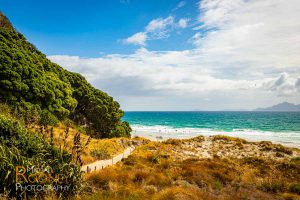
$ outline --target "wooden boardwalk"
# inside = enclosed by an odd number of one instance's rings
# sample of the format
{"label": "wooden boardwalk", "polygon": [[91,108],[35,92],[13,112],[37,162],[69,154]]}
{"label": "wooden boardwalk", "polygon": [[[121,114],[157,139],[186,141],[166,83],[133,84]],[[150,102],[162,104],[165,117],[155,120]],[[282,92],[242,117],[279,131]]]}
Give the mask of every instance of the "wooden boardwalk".
{"label": "wooden boardwalk", "polygon": [[115,164],[120,161],[124,158],[127,158],[132,152],[135,148],[134,146],[129,146],[131,147],[126,148],[123,153],[119,154],[115,156],[111,159],[103,160],[98,160],[92,163],[85,165],[81,167],[81,171],[88,173],[96,170],[100,170],[108,166],[114,165]]}

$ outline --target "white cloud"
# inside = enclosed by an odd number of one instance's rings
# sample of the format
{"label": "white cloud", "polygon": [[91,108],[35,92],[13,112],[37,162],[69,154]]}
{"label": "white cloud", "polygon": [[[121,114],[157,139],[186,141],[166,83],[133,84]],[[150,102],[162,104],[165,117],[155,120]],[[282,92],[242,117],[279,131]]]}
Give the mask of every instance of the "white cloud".
{"label": "white cloud", "polygon": [[185,18],[181,18],[178,22],[178,26],[181,28],[186,28],[188,24],[189,19]]}
{"label": "white cloud", "polygon": [[267,83],[264,86],[266,90],[270,90],[275,91],[277,92],[279,96],[289,96],[294,94],[298,92],[297,79],[290,76],[288,73],[284,72],[280,74],[278,78]]}
{"label": "white cloud", "polygon": [[137,33],[123,40],[125,44],[131,44],[140,45],[144,46],[146,40],[155,40],[159,39],[166,38],[169,36],[169,32],[174,28],[174,17],[172,16],[170,16],[166,18],[158,18],[151,21],[148,24],[145,28],[145,30],[146,31]]}
{"label": "white cloud", "polygon": [[[213,27],[226,24],[227,22],[231,22],[237,19],[234,19],[234,18],[244,14],[242,9],[247,9],[246,7],[249,5],[246,0],[202,0],[199,5],[199,9],[202,11],[201,15],[199,19],[205,26],[209,27]],[[256,2],[260,2],[258,1],[256,0]],[[250,2],[248,1],[248,3],[252,3]]]}
{"label": "white cloud", "polygon": [[[123,108],[131,110],[157,110],[161,109],[174,110],[205,109],[250,108],[267,106],[284,101],[299,103],[300,95],[300,19],[300,2],[296,0],[289,0],[289,4],[282,0],[202,0],[199,5],[199,22],[201,26],[191,39],[195,46],[193,50],[173,51],[149,51],[142,47],[134,53],[129,55],[116,54],[104,56],[97,58],[83,58],[71,56],[48,56],[52,60],[69,69],[83,74],[91,81],[93,85],[108,92],[119,100]],[[165,26],[170,20],[160,19],[147,26],[146,31],[161,31],[171,25]],[[147,32],[145,40],[138,40],[137,44],[144,45],[151,35]]]}
{"label": "white cloud", "polygon": [[[75,56],[48,56],[51,60],[60,64],[68,68],[67,66],[71,66],[70,71],[75,69],[86,76],[91,81],[101,88],[101,83],[110,83],[114,80],[121,79],[126,80],[131,79],[132,82],[136,83],[140,80],[143,80],[143,84],[136,86],[141,87],[145,86],[145,90],[156,93],[156,92],[181,93],[190,93],[194,94],[209,91],[220,90],[243,89],[248,88],[248,81],[242,80],[221,79],[213,76],[213,72],[204,68],[203,69],[196,67],[199,56],[193,51],[151,52],[144,48],[142,48],[130,55],[111,55],[99,58],[82,58]],[[268,82],[268,80],[256,80],[257,84],[260,85],[264,82]],[[124,95],[128,90],[137,89],[135,88],[128,88],[124,91]],[[196,69],[198,73],[194,73]]]}
{"label": "white cloud", "polygon": [[282,71],[286,68],[289,70],[299,69],[300,59],[298,55],[300,51],[300,21],[298,19],[300,15],[300,2],[296,0],[290,0],[288,4],[284,1],[280,0],[261,0],[257,1],[235,0],[224,0],[220,1],[208,0],[201,1],[200,8],[202,14],[199,20],[207,27],[215,29],[208,32],[204,37],[200,37],[195,43],[200,51],[204,53],[206,58],[211,58],[215,62],[215,66],[220,65],[230,65],[236,68],[246,68],[254,70],[268,71],[273,69],[273,71]]}
{"label": "white cloud", "polygon": [[151,21],[149,23],[146,27],[146,31],[149,32],[153,32],[165,30],[167,26],[169,26],[173,24],[174,20],[175,19],[171,16],[170,16],[166,18],[158,18]]}
{"label": "white cloud", "polygon": [[128,38],[123,40],[124,43],[127,44],[141,45],[144,46],[147,39],[147,34],[144,32],[139,32],[135,34]]}
{"label": "white cloud", "polygon": [[201,33],[197,32],[199,33],[195,33],[192,37],[192,38],[189,39],[189,43],[190,42],[196,46],[199,46],[201,44],[201,40],[202,36]]}
{"label": "white cloud", "polygon": [[177,5],[173,10],[174,11],[175,11],[185,6],[186,4],[186,2],[184,1],[180,1]]}

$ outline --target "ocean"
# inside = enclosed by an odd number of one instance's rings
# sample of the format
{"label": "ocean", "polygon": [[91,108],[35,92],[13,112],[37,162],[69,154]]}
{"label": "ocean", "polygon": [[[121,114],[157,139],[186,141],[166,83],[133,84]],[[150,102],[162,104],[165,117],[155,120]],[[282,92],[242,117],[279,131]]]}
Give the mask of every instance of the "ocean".
{"label": "ocean", "polygon": [[159,137],[164,139],[171,138],[189,138],[201,135],[206,136],[220,134],[243,138],[252,141],[271,141],[275,143],[279,143],[287,146],[291,146],[300,148],[300,112],[219,112],[177,112],[125,112],[123,119],[129,122],[133,130],[132,135],[135,136],[135,135],[155,139]]}

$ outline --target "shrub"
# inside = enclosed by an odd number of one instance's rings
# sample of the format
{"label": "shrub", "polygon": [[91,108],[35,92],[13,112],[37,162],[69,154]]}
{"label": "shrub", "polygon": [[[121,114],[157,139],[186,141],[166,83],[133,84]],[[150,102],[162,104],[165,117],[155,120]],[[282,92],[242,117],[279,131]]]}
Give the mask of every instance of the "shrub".
{"label": "shrub", "polygon": [[295,184],[291,184],[289,187],[289,191],[293,193],[299,194],[300,196],[300,184],[298,183],[293,183]]}
{"label": "shrub", "polygon": [[154,172],[156,173],[151,173],[147,178],[147,184],[150,185],[154,185],[161,188],[161,187],[165,187],[166,186],[171,185],[172,181],[166,174],[159,172]]}
{"label": "shrub", "polygon": [[185,140],[187,141],[192,142],[203,142],[205,139],[205,137],[201,135],[198,136],[190,139]]}
{"label": "shrub", "polygon": [[95,148],[97,149],[92,149],[90,153],[90,154],[98,160],[103,160],[111,158],[111,156],[106,148]]}
{"label": "shrub", "polygon": [[180,145],[182,144],[182,140],[176,139],[166,139],[168,140],[162,142],[165,144],[178,145]]}
{"label": "shrub", "polygon": [[263,181],[259,186],[259,190],[260,189],[265,192],[273,193],[277,193],[282,192],[285,190],[285,186],[284,183],[273,180],[265,180],[267,181]]}
{"label": "shrub", "polygon": [[259,143],[259,144],[263,151],[264,150],[265,151],[269,151],[273,150],[273,146],[272,142],[266,141],[262,141],[260,142]]}
{"label": "shrub", "polygon": [[284,147],[284,146],[280,144],[276,144],[275,147],[275,151],[284,153],[288,155],[292,155],[293,153],[293,152],[290,148],[286,147]]}
{"label": "shrub", "polygon": [[223,135],[217,135],[213,136],[213,141],[221,140],[229,142],[232,141],[242,143],[244,144],[248,142],[247,141],[243,139],[239,138],[232,137]]}
{"label": "shrub", "polygon": [[[80,167],[74,164],[73,163],[71,154],[60,150],[54,147],[37,135],[28,133],[23,126],[22,126],[16,121],[7,118],[0,115],[0,180],[1,178],[0,187],[0,193],[6,193],[11,198],[30,198],[45,195],[45,191],[35,191],[33,190],[25,193],[18,190],[16,190],[16,166],[30,167],[33,166],[40,169],[47,167],[53,169],[48,174],[51,178],[47,179],[43,184],[48,185],[54,182],[50,180],[57,180],[58,173],[60,178],[58,184],[62,186],[70,185],[69,191],[64,191],[60,190],[56,191],[57,196],[66,197],[73,195],[80,190],[82,181]],[[28,183],[22,183],[24,186]]]}
{"label": "shrub", "polygon": [[148,160],[152,163],[157,164],[160,162],[160,155],[156,154],[153,154],[148,156]]}
{"label": "shrub", "polygon": [[279,158],[280,158],[284,157],[283,153],[277,152],[276,152],[275,156]]}
{"label": "shrub", "polygon": [[129,156],[125,159],[123,161],[124,164],[127,165],[131,165],[132,166],[136,164],[137,163],[136,158],[131,155]]}
{"label": "shrub", "polygon": [[91,173],[86,176],[86,182],[104,190],[108,190],[109,188],[109,180],[107,178],[103,178],[102,174],[100,174],[96,172],[93,172]]}
{"label": "shrub", "polygon": [[57,124],[58,122],[58,121],[57,117],[53,115],[53,114],[46,110],[43,110],[41,114],[41,124],[44,125],[48,125],[53,126]]}
{"label": "shrub", "polygon": [[135,173],[133,180],[134,182],[140,184],[146,180],[149,175],[149,172],[143,170],[139,170],[136,172]]}
{"label": "shrub", "polygon": [[291,158],[291,163],[295,163],[300,165],[300,157],[295,157]]}

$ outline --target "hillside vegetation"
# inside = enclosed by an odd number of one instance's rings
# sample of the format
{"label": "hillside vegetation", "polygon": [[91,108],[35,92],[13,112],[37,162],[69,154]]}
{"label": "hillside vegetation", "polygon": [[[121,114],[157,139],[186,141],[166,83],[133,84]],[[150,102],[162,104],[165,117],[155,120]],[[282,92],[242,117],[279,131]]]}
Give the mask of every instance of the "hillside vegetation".
{"label": "hillside vegetation", "polygon": [[79,74],[70,72],[49,60],[31,44],[27,40],[21,33],[17,32],[6,17],[0,12],[0,150],[0,199],[43,199],[47,198],[60,199],[70,199],[81,190],[83,182],[80,168],[84,164],[100,159],[109,158],[116,154],[121,153],[126,146],[130,145],[130,135],[131,129],[128,123],[120,120],[124,113],[117,102],[107,94],[93,87]]}
{"label": "hillside vegetation", "polygon": [[127,122],[122,122],[121,118],[124,114],[119,105],[114,99],[105,93],[91,86],[84,77],[79,74],[68,71],[47,59],[45,55],[36,49],[34,45],[30,44],[22,34],[16,31],[3,14],[0,15],[0,100],[10,105],[17,111],[19,116],[23,116],[26,123],[35,122],[39,122],[45,124],[53,125],[62,120],[69,118],[89,132],[93,137],[102,138],[126,136],[130,136],[131,128]]}
{"label": "hillside vegetation", "polygon": [[[41,198],[50,193],[45,190],[41,191],[35,190],[25,190],[24,188],[29,185],[53,185],[68,186],[69,190],[55,190],[57,197],[67,197],[76,194],[80,189],[82,185],[82,179],[79,165],[78,164],[78,154],[71,154],[64,150],[56,147],[47,141],[40,135],[35,133],[29,132],[17,121],[1,114],[0,119],[0,194],[7,198],[27,199],[36,198]],[[29,171],[27,167],[32,167],[36,169],[49,169],[49,171],[41,171],[37,172]],[[22,184],[23,189],[17,189],[16,184]],[[24,175],[17,176],[17,172]],[[31,182],[28,177],[32,175]],[[79,152],[79,148],[75,147],[75,149]],[[41,179],[40,173],[44,173]]]}
{"label": "hillside vegetation", "polygon": [[[114,155],[122,153],[127,146],[132,145],[138,145],[140,138],[119,138],[97,139],[87,135],[80,128],[68,121],[59,122],[58,126],[51,126],[43,124],[26,124],[18,114],[10,106],[0,103],[0,197],[9,198],[26,199],[44,199],[50,197],[54,199],[68,199],[73,197],[81,190],[83,182],[80,170],[81,166],[102,159],[110,159]],[[33,190],[27,191],[23,188],[33,186],[67,187],[67,190],[45,190],[39,191]],[[27,180],[24,179],[22,175],[18,176],[15,174],[24,172],[26,168],[25,176]],[[33,182],[29,182],[29,176],[36,177]],[[17,184],[21,184],[23,189],[16,189]],[[46,176],[46,181],[39,179],[42,173],[42,177]],[[38,171],[27,171],[32,168]],[[21,165],[21,171],[16,168]],[[51,170],[44,173],[45,169]]]}

